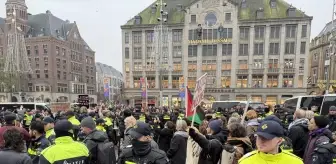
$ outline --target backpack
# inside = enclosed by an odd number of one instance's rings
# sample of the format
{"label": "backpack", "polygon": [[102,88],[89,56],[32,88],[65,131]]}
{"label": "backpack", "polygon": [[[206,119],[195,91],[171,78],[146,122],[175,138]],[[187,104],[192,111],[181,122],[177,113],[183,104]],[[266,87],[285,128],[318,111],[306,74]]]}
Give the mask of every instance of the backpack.
{"label": "backpack", "polygon": [[[244,155],[244,152],[240,152],[242,151],[236,146],[231,145],[229,144],[225,144],[223,147],[222,153],[221,156],[221,161],[220,159],[219,164],[238,164],[238,161],[240,157],[237,156],[240,156]],[[237,154],[240,153],[240,155]]]}
{"label": "backpack", "polygon": [[115,164],[116,162],[116,156],[114,144],[111,142],[98,142],[96,148],[96,154],[97,164]]}

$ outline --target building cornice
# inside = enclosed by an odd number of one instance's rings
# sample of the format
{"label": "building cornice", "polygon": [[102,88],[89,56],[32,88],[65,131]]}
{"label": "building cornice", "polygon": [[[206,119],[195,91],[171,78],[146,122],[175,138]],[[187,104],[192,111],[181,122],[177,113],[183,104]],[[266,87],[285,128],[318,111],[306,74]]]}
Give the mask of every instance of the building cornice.
{"label": "building cornice", "polygon": [[311,22],[313,18],[314,17],[298,17],[296,18],[279,18],[269,19],[265,19],[249,20],[238,20],[238,24],[253,23],[285,23],[291,21],[309,21],[311,24]]}
{"label": "building cornice", "polygon": [[[145,28],[152,28],[158,25],[159,24],[142,24],[140,25],[123,25],[122,24],[121,29],[130,29]],[[184,27],[184,23],[178,23],[176,24],[167,24],[167,26],[172,28],[173,27]]]}

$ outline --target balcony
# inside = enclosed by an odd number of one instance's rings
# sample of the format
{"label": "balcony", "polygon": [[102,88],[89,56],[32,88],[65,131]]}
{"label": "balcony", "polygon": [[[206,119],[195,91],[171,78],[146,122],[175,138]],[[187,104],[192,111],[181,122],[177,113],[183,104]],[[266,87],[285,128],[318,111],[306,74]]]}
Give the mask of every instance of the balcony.
{"label": "balcony", "polygon": [[141,71],[135,70],[137,71],[133,71],[133,76],[142,76],[142,71]]}
{"label": "balcony", "polygon": [[268,74],[278,74],[280,71],[280,69],[278,68],[269,68],[268,70]]}
{"label": "balcony", "polygon": [[196,77],[197,76],[197,72],[188,72],[188,77]]}
{"label": "balcony", "polygon": [[291,74],[295,73],[295,68],[284,68],[283,73],[287,74]]}
{"label": "balcony", "polygon": [[258,68],[256,69],[252,69],[252,74],[264,74],[264,69],[262,68]]}
{"label": "balcony", "polygon": [[248,69],[237,69],[236,75],[237,74],[242,74],[247,75],[248,73]]}
{"label": "balcony", "polygon": [[173,70],[172,73],[172,75],[183,75],[183,71],[181,70]]}
{"label": "balcony", "polygon": [[230,76],[231,75],[231,71],[229,70],[223,70],[225,71],[221,71],[221,76]]}
{"label": "balcony", "polygon": [[148,71],[146,71],[146,76],[155,76],[156,75],[156,71],[152,70]]}

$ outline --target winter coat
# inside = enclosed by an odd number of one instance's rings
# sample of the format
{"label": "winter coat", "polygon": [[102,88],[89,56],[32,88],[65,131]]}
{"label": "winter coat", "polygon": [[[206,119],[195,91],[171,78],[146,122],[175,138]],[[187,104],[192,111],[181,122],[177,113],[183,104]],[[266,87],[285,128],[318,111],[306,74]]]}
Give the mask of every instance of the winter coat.
{"label": "winter coat", "polygon": [[254,134],[256,131],[259,124],[260,124],[257,118],[255,119],[249,120],[247,123],[247,128],[246,126],[247,134],[248,136]]}
{"label": "winter coat", "polygon": [[1,163],[6,164],[32,164],[32,161],[30,157],[25,153],[19,153],[13,150],[7,149],[3,149],[5,150],[0,151],[0,155]]}
{"label": "winter coat", "polygon": [[315,130],[309,134],[309,139],[307,143],[307,144],[303,158],[305,164],[312,164],[312,155],[314,151],[315,147],[316,149],[318,144],[319,145],[323,143],[329,143],[331,140],[333,143],[332,135],[331,131],[329,129],[325,128],[323,128]]}
{"label": "winter coat", "polygon": [[235,146],[237,150],[236,149],[235,158],[237,162],[238,162],[238,161],[241,157],[247,153],[252,151],[253,150],[252,145],[252,144],[249,139],[248,137],[240,138],[233,138],[229,137],[226,145],[230,145]]}
{"label": "winter coat", "polygon": [[308,123],[308,119],[303,118],[305,119],[300,119],[296,120],[290,124],[289,129],[289,133],[288,137],[291,139],[293,148],[293,154],[297,155],[298,157],[303,158],[303,157],[308,140],[309,136]]}
{"label": "winter coat", "polygon": [[15,129],[19,130],[24,138],[24,139],[27,143],[30,139],[30,135],[27,130],[26,130],[23,128],[15,126],[7,125],[9,126],[6,126],[0,127],[0,151],[4,146],[4,142],[3,135],[5,131],[11,128],[15,128]]}
{"label": "winter coat", "polygon": [[196,133],[194,129],[190,128],[189,130],[189,134],[192,139],[202,148],[199,158],[199,160],[198,164],[217,164],[220,159],[222,150],[222,145],[220,141],[216,139],[208,139],[202,135],[197,133]]}
{"label": "winter coat", "polygon": [[186,162],[186,155],[187,147],[188,133],[184,131],[177,131],[176,133],[175,131],[173,138],[172,138],[169,150],[167,152],[167,156],[170,160],[171,164],[185,164]]}
{"label": "winter coat", "polygon": [[171,141],[173,137],[174,133],[174,130],[172,129],[164,128],[161,130],[162,129],[156,130],[156,132],[159,136],[158,145],[159,145],[159,149],[160,149],[166,152],[169,150]]}
{"label": "winter coat", "polygon": [[211,135],[207,135],[206,138],[210,140],[215,139],[216,139],[222,143],[222,144],[226,143],[229,132],[228,131],[226,128],[222,128],[221,131],[218,132],[218,133]]}
{"label": "winter coat", "polygon": [[105,142],[108,141],[108,138],[106,133],[98,130],[95,130],[93,131],[85,137],[84,141],[83,142],[87,147],[90,152],[91,152],[92,149],[97,146],[97,144],[101,142]]}
{"label": "winter coat", "polygon": [[335,159],[336,155],[336,145],[331,143],[323,143],[319,145],[318,144],[314,151],[312,157],[312,164],[333,164],[333,159]]}

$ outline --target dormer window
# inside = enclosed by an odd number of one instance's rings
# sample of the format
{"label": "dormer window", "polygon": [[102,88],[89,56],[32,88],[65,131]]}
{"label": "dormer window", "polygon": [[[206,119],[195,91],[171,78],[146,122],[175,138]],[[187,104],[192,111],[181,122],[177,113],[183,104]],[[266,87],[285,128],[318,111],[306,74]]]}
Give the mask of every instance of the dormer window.
{"label": "dormer window", "polygon": [[183,9],[183,5],[181,4],[177,4],[177,11],[181,12]]}
{"label": "dormer window", "polygon": [[289,8],[288,8],[287,12],[287,16],[290,17],[295,17],[296,15],[296,9],[292,7],[291,7]]}
{"label": "dormer window", "polygon": [[271,0],[270,3],[270,7],[272,8],[276,8],[277,6],[277,1],[275,0]]}
{"label": "dormer window", "polygon": [[241,8],[247,8],[246,0],[242,0],[241,4]]}
{"label": "dormer window", "polygon": [[135,16],[134,21],[134,22],[136,25],[140,25],[141,23],[141,16]]}
{"label": "dormer window", "polygon": [[261,7],[260,9],[256,11],[256,18],[259,19],[263,19],[264,17],[264,11]]}

